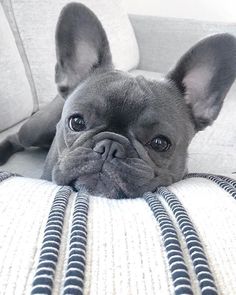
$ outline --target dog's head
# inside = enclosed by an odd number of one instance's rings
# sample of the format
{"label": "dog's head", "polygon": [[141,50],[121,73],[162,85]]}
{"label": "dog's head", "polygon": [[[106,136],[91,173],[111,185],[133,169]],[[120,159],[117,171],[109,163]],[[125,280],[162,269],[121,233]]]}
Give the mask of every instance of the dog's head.
{"label": "dog's head", "polygon": [[212,36],[203,40],[189,50],[179,61],[173,70],[161,81],[149,81],[142,77],[134,77],[126,73],[114,70],[108,41],[104,29],[95,15],[87,8],[80,4],[73,3],[66,6],[63,10],[59,19],[56,34],[57,57],[56,74],[56,80],[59,91],[66,99],[61,119],[58,125],[54,146],[57,156],[52,166],[52,179],[59,184],[71,184],[77,189],[82,185],[94,194],[101,194],[111,197],[138,197],[145,191],[154,189],[160,185],[167,185],[179,180],[186,174],[186,163],[188,146],[196,132],[203,129],[215,120],[222,106],[224,98],[235,78],[236,44],[235,38],[228,34],[221,34]]}

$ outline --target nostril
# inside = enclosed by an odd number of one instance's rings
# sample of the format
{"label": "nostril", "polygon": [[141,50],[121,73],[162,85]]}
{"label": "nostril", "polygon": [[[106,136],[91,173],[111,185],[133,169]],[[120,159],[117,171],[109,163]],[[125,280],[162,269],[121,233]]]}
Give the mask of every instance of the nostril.
{"label": "nostril", "polygon": [[105,146],[101,146],[99,152],[102,154],[104,154],[106,149],[105,150]]}
{"label": "nostril", "polygon": [[105,146],[102,144],[96,144],[94,148],[93,149],[94,151],[100,154],[104,154],[105,152]]}
{"label": "nostril", "polygon": [[120,148],[115,148],[112,153],[112,157],[115,158],[124,158],[125,157],[125,153],[123,148],[122,147]]}
{"label": "nostril", "polygon": [[125,158],[125,151],[124,147],[120,144],[115,142],[113,142],[110,148],[110,152],[109,153],[112,158],[121,158],[119,159]]}
{"label": "nostril", "polygon": [[113,158],[118,157],[118,153],[117,149],[114,149],[111,153],[111,154]]}

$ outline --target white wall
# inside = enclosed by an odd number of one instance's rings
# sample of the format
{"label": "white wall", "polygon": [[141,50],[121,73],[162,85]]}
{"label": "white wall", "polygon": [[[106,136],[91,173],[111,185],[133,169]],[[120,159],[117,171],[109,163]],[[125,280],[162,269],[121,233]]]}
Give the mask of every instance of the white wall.
{"label": "white wall", "polygon": [[128,13],[139,14],[156,15],[161,16],[189,18],[196,19],[213,21],[217,21],[236,22],[236,0],[123,0],[125,6],[128,12]]}

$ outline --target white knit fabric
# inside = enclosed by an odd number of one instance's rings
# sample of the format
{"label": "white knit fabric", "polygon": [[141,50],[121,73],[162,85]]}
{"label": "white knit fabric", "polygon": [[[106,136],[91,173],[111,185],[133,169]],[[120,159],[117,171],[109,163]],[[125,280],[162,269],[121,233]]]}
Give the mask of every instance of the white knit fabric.
{"label": "white knit fabric", "polygon": [[[173,294],[174,288],[159,225],[148,205],[144,199],[122,200],[111,200],[104,198],[90,196],[87,229],[86,269],[85,267],[84,294],[99,295],[162,294]],[[20,294],[29,294],[31,286],[38,262],[45,227],[49,212],[56,193],[60,187],[48,182],[20,177],[13,177],[0,182],[0,229],[1,241],[0,256],[1,266],[0,273],[1,289],[0,293],[5,295]],[[216,184],[208,180],[199,178],[190,178],[173,185],[169,188],[174,192],[185,208],[201,240],[220,295],[234,295],[236,288],[235,274],[236,270],[236,200]],[[62,293],[68,255],[69,244],[76,194],[72,192],[65,214],[60,251],[54,280],[53,295]],[[184,238],[171,211],[163,200],[161,200],[176,227],[185,260],[188,267],[194,294],[201,294]]]}
{"label": "white knit fabric", "polygon": [[191,178],[171,186],[171,190],[176,194],[188,213],[197,230],[204,248],[218,288],[219,294],[231,295],[235,295],[236,289],[236,219],[236,200],[225,191],[212,182],[202,178],[194,179]]}
{"label": "white knit fabric", "polygon": [[6,180],[0,183],[0,235],[1,239],[0,256],[1,265],[0,270],[0,294],[8,295],[17,294],[17,295],[30,294],[31,286],[37,263],[38,263],[38,256],[41,246],[45,226],[50,208],[55,195],[59,187],[45,181],[18,177],[14,177]]}
{"label": "white knit fabric", "polygon": [[154,217],[149,207],[143,199],[127,200],[111,200],[96,197],[90,200],[90,208],[88,220],[88,229],[89,235],[87,251],[87,261],[84,294],[98,295],[107,294],[111,295],[120,294],[124,295],[137,294],[149,295],[160,294],[173,294],[173,288],[167,264],[165,252],[160,237],[160,230]]}

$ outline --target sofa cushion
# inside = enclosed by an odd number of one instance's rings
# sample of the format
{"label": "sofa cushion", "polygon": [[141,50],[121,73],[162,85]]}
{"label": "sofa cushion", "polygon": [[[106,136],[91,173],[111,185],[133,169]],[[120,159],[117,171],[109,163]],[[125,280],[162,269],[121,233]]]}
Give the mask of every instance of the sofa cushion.
{"label": "sofa cushion", "polygon": [[157,71],[165,73],[170,70],[181,56],[192,46],[201,39],[209,35],[220,33],[230,33],[236,36],[236,22],[211,22],[178,18],[173,18],[153,16],[137,15],[130,15],[130,20],[133,26],[139,47],[140,58],[139,69],[150,71]]}
{"label": "sofa cushion", "polygon": [[0,34],[1,38],[0,47],[0,119],[0,132],[28,117],[32,114],[33,108],[33,101],[31,91],[25,72],[24,66],[15,43],[14,35],[13,35],[5,15],[3,8],[0,3]]}
{"label": "sofa cushion", "polygon": [[1,239],[0,255],[2,262],[0,275],[2,294],[81,294],[88,295],[135,294],[152,295],[189,294],[226,295],[233,294],[231,290],[236,290],[235,270],[236,260],[236,224],[235,213],[236,181],[216,176],[208,176],[186,179],[167,188],[159,188],[158,192],[145,194],[143,198],[133,199],[110,199],[90,195],[82,190],[78,193],[73,192],[70,188],[57,186],[47,181],[30,179],[22,177],[11,177],[5,173],[0,173],[0,193],[1,213],[0,217]]}
{"label": "sofa cushion", "polygon": [[[236,109],[236,83],[234,83],[229,93],[228,94],[222,109],[218,117],[213,125],[198,133],[194,138],[189,148],[189,157],[188,162],[189,172],[198,172],[231,174],[236,172],[236,126],[234,113]],[[134,70],[130,72],[134,75],[142,75],[149,79],[160,79],[164,75],[160,73],[141,70]]]}
{"label": "sofa cushion", "polygon": [[[13,9],[14,14],[19,33],[21,37],[30,65],[40,105],[44,105],[48,101],[52,100],[56,93],[56,87],[54,81],[54,69],[56,61],[54,43],[55,28],[59,14],[63,6],[72,1],[66,0],[46,0],[40,1],[34,0],[30,1],[26,0],[4,0],[5,7],[9,10]],[[138,48],[132,27],[130,23],[127,15],[121,6],[119,0],[108,1],[106,0],[83,0],[78,2],[83,3],[93,10],[101,21],[107,33],[110,45],[114,63],[117,69],[125,70],[129,70],[137,65],[139,61],[139,57]]]}

